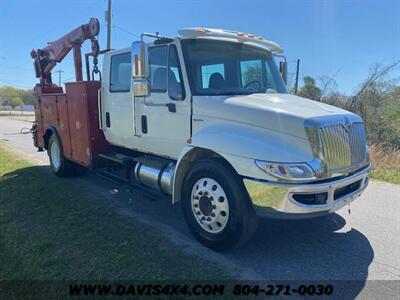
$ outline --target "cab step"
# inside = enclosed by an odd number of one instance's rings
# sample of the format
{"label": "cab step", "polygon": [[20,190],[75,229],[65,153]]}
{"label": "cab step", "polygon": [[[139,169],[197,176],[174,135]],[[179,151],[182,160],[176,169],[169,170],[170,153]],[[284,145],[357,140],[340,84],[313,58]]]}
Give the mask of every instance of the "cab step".
{"label": "cab step", "polygon": [[132,162],[133,157],[121,153],[113,152],[108,152],[104,153],[100,153],[98,156],[101,158],[123,165],[125,165]]}
{"label": "cab step", "polygon": [[147,155],[143,155],[143,156],[134,157],[132,158],[135,162],[152,167],[160,169],[164,168],[166,166],[172,162],[174,162],[171,160],[158,157],[155,157]]}
{"label": "cab step", "polygon": [[100,169],[96,171],[96,175],[102,178],[115,183],[125,188],[127,188],[133,192],[137,192],[141,193],[148,198],[153,201],[156,201],[162,199],[170,199],[168,198],[170,197],[155,190],[134,182],[132,182],[122,177],[112,173],[104,169]]}

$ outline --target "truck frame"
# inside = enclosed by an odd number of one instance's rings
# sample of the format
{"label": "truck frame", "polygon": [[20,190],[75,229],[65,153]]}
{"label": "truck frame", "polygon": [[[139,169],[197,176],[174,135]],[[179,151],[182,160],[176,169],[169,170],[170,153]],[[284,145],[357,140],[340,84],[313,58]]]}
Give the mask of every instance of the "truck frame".
{"label": "truck frame", "polygon": [[[35,121],[33,127],[34,146],[40,151],[47,150],[53,173],[60,177],[82,175],[87,169],[96,170],[107,176],[154,194],[171,196],[173,204],[181,202],[184,216],[189,228],[197,240],[206,246],[219,251],[242,245],[249,240],[255,231],[259,217],[298,218],[321,217],[332,213],[359,197],[368,185],[368,173],[370,165],[363,122],[360,117],[344,110],[288,94],[286,84],[287,63],[281,47],[276,43],[252,34],[220,29],[194,28],[179,30],[179,36],[174,38],[144,32],[129,48],[117,50],[100,50],[97,38],[100,29],[98,19],[92,18],[89,23],[81,26],[44,48],[32,50],[36,75],[40,81],[35,87]],[[51,71],[67,54],[73,49],[76,81],[65,84],[65,91],[51,81]],[[93,51],[85,55],[87,80],[83,81],[81,46],[87,40],[91,40]],[[97,67],[99,54],[104,54],[102,72]],[[89,57],[93,57],[94,70],[90,71]],[[275,58],[281,59],[278,67]]]}

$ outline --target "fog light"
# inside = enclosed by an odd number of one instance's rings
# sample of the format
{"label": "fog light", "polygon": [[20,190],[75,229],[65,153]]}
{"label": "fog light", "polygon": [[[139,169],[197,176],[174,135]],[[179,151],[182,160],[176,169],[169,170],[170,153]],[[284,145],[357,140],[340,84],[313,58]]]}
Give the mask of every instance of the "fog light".
{"label": "fog light", "polygon": [[317,205],[326,204],[328,196],[328,193],[324,192],[326,193],[305,194],[297,193],[298,194],[293,194],[293,199],[300,203],[307,205]]}

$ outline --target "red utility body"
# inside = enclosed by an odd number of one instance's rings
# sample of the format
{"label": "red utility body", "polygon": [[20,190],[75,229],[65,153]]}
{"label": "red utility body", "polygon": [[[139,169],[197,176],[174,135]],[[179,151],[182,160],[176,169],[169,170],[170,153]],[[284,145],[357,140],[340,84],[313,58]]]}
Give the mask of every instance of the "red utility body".
{"label": "red utility body", "polygon": [[35,89],[36,94],[35,105],[36,123],[35,146],[39,148],[47,148],[46,141],[46,134],[50,134],[50,130],[56,131],[61,141],[64,157],[86,167],[93,168],[98,164],[96,159],[98,154],[107,150],[111,146],[105,139],[104,135],[99,125],[98,102],[98,91],[100,87],[100,81],[82,81],[80,82],[66,83],[66,93],[62,93],[62,88],[56,86],[46,87],[41,87],[38,85]]}
{"label": "red utility body", "polygon": [[[34,92],[36,97],[34,103],[36,120],[33,132],[34,145],[40,150],[47,149],[50,136],[55,133],[60,140],[64,158],[91,169],[96,167],[98,154],[108,150],[110,144],[106,141],[103,133],[99,125],[98,102],[98,92],[101,86],[101,81],[90,80],[90,75],[88,59],[89,55],[93,56],[94,62],[93,74],[100,73],[97,67],[97,57],[100,52],[104,53],[109,50],[99,51],[99,45],[97,39],[100,26],[97,19],[92,18],[89,23],[80,26],[56,41],[49,43],[44,49],[32,49],[31,56],[34,60],[34,65],[36,73],[36,77],[40,78],[40,84],[35,85]],[[61,62],[72,49],[73,53],[76,82],[65,83],[65,94],[62,88],[52,83],[51,72],[57,63]],[[82,81],[81,44],[90,38],[92,45],[92,52],[86,55],[86,61],[88,81]]]}

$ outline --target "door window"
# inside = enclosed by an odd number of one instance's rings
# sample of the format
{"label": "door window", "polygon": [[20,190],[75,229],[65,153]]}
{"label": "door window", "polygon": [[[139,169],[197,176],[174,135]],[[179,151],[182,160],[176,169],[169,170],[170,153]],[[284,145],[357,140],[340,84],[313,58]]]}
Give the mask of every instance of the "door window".
{"label": "door window", "polygon": [[110,92],[129,92],[131,83],[131,70],[130,53],[128,52],[126,53],[118,54],[111,56],[111,64],[110,85]]}
{"label": "door window", "polygon": [[149,55],[151,83],[151,92],[158,93],[162,93],[166,92],[167,88],[167,46],[160,46],[158,47],[153,47],[149,49]]}
{"label": "door window", "polygon": [[184,100],[185,96],[183,85],[182,74],[176,47],[174,44],[169,47],[168,76],[168,93],[170,98],[174,100]]}

